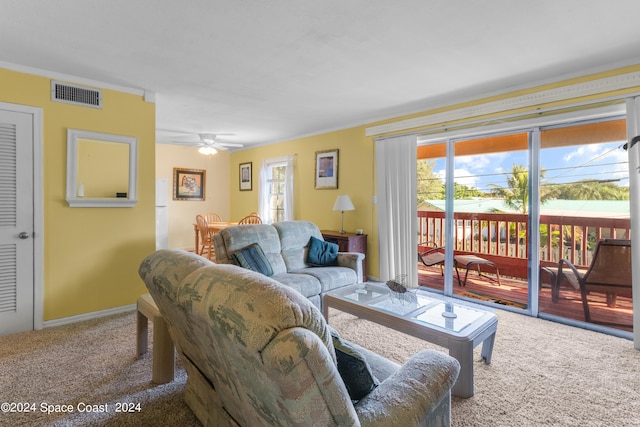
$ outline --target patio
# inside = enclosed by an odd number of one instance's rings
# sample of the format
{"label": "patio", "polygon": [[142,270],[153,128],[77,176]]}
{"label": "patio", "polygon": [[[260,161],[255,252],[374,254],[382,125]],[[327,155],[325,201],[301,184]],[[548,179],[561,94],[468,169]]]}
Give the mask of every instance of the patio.
{"label": "patio", "polygon": [[[512,302],[516,303],[513,307],[521,306],[526,307],[528,298],[528,289],[526,280],[517,279],[501,275],[500,286],[496,281],[477,276],[477,272],[471,270],[465,287],[459,286],[454,271],[454,295],[461,296],[464,292],[493,299],[505,303]],[[579,321],[585,321],[581,298],[579,291],[567,288],[561,288],[559,300],[556,304],[552,302],[550,285],[545,282],[539,292],[539,312],[545,313]],[[607,307],[605,294],[591,293],[589,297],[589,305],[594,323],[607,323],[627,325],[632,325],[632,299],[628,296],[619,295],[615,307]],[[426,267],[419,264],[418,273],[419,285],[429,288],[442,291],[444,287],[443,277],[439,267]],[[632,331],[631,326],[614,326],[619,330]],[[468,294],[468,298],[474,298]]]}
{"label": "patio", "polygon": [[[457,277],[454,270],[454,295],[460,295],[464,292],[504,302],[514,301],[515,306],[526,307],[528,296],[527,272],[529,255],[528,250],[528,214],[476,212],[454,212],[454,255],[474,255],[490,261],[498,267],[500,272],[500,284],[479,276],[471,269],[466,287],[458,286]],[[567,259],[579,269],[586,270],[591,262],[596,241],[606,238],[631,239],[630,218],[608,218],[590,216],[540,215],[539,258],[541,266],[557,267],[560,258]],[[539,293],[539,312],[581,321],[585,320],[580,292],[571,288],[561,288],[559,302],[553,303],[548,276],[542,274],[540,280],[543,284]],[[631,327],[619,326],[633,324],[631,295],[619,295],[615,306],[606,306],[606,295],[593,292],[589,296],[589,305],[594,323],[606,323],[621,330],[632,331]],[[430,243],[418,245],[421,252],[433,247],[445,247],[445,212],[435,210],[417,211],[419,241]],[[419,263],[419,285],[440,290],[444,289],[440,266],[427,267]],[[482,273],[490,276],[496,270],[482,266]]]}

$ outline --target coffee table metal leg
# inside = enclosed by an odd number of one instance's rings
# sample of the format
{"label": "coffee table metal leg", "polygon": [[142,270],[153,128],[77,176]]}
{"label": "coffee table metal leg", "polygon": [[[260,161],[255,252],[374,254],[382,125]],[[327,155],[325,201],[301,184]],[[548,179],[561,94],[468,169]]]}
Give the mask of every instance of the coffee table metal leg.
{"label": "coffee table metal leg", "polygon": [[448,353],[459,361],[461,368],[458,378],[452,390],[452,395],[461,398],[468,398],[474,395],[474,384],[473,380],[474,376],[473,357],[473,344],[471,340],[467,342],[452,344]]}

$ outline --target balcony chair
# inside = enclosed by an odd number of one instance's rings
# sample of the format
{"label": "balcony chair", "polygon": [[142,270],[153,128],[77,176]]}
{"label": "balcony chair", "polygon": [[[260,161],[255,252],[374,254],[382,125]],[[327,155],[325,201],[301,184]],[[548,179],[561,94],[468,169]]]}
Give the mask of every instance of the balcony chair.
{"label": "balcony chair", "polygon": [[[478,275],[495,281],[500,285],[500,277],[498,265],[492,261],[470,254],[454,255],[454,265],[459,286],[466,286],[469,270],[474,265],[478,271]],[[441,270],[441,275],[443,275],[443,268],[445,260],[444,247],[438,246],[435,242],[429,241],[418,244],[418,258],[425,266],[430,267],[439,265]],[[495,269],[496,279],[492,278],[481,273],[481,265],[491,266]],[[459,268],[465,268],[465,273],[464,280],[460,279]],[[426,246],[431,248],[420,253],[420,248]]]}
{"label": "balcony chair", "polygon": [[580,290],[586,322],[592,322],[588,301],[588,293],[593,292],[606,293],[607,306],[615,306],[617,293],[631,294],[632,290],[631,261],[631,245],[630,240],[618,239],[603,239],[597,243],[591,263],[586,272],[578,270],[571,262],[565,259],[560,260],[552,291],[556,296],[559,292],[559,287],[564,277],[575,289]]}
{"label": "balcony chair", "polygon": [[[434,241],[429,241],[418,244],[418,260],[422,262],[425,266],[430,267],[434,266],[439,265],[441,270],[441,274],[443,275],[443,268],[445,260],[444,247],[438,246]],[[425,251],[421,252],[420,248],[425,246],[434,246],[429,249]]]}

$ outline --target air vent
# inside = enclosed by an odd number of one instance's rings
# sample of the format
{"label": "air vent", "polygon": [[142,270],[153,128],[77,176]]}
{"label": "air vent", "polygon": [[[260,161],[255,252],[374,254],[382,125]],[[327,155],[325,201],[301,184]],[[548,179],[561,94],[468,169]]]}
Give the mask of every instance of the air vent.
{"label": "air vent", "polygon": [[102,109],[102,93],[100,89],[98,89],[54,81],[52,81],[51,91],[52,101]]}

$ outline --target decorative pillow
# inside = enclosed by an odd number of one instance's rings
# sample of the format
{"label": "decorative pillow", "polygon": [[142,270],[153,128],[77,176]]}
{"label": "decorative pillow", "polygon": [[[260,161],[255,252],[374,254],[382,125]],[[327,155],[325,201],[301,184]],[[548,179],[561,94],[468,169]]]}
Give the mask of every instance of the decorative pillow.
{"label": "decorative pillow", "polygon": [[333,266],[337,265],[338,245],[334,243],[327,242],[316,238],[312,236],[310,239],[309,244],[307,258],[306,262],[311,265],[316,266]]}
{"label": "decorative pillow", "polygon": [[254,243],[233,253],[232,255],[238,265],[243,267],[263,274],[267,276],[273,275],[273,270],[264,252],[258,243]]}
{"label": "decorative pillow", "polygon": [[379,381],[373,374],[369,365],[362,354],[355,348],[341,338],[335,329],[329,327],[331,333],[337,360],[337,368],[350,396],[353,401],[358,401],[367,395],[379,385]]}

